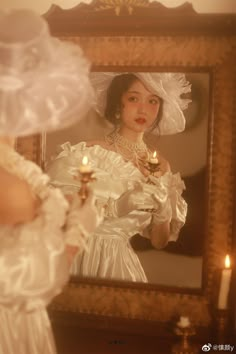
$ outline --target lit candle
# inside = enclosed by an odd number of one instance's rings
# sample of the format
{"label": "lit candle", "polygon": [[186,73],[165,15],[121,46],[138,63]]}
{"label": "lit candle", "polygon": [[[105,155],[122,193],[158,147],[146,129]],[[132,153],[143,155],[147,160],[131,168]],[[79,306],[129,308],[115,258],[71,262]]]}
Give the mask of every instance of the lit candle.
{"label": "lit candle", "polygon": [[227,309],[228,301],[228,297],[230,286],[231,277],[232,273],[232,269],[230,267],[230,260],[229,255],[226,255],[225,260],[225,267],[222,271],[221,275],[221,279],[219,295],[218,302],[218,309]]}
{"label": "lit candle", "polygon": [[188,317],[181,316],[177,324],[179,326],[177,327],[186,328],[190,326],[190,321]]}
{"label": "lit candle", "polygon": [[84,156],[82,160],[82,164],[79,168],[80,173],[90,173],[92,171],[91,167],[88,163],[88,157],[86,156]]}
{"label": "lit candle", "polygon": [[158,164],[158,160],[156,156],[157,156],[157,152],[155,150],[152,157],[151,157],[149,161],[151,162],[149,163]]}

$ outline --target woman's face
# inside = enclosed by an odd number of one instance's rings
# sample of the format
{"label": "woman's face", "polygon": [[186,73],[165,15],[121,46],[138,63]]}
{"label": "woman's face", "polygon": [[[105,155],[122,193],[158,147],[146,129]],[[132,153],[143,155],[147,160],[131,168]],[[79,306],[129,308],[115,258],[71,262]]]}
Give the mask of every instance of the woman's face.
{"label": "woman's face", "polygon": [[161,102],[160,98],[156,95],[147,90],[140,80],[138,79],[133,82],[128,90],[122,95],[121,100],[121,119],[123,127],[125,127],[136,132],[144,132],[153,125],[157,117]]}

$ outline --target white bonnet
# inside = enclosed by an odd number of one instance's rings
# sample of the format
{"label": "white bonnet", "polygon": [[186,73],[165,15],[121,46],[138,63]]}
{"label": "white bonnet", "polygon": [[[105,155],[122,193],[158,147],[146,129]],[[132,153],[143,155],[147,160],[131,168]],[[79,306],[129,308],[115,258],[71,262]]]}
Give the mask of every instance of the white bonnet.
{"label": "white bonnet", "polygon": [[[164,135],[174,134],[183,131],[185,128],[185,118],[183,112],[188,106],[188,104],[192,100],[181,97],[181,95],[191,91],[191,86],[183,73],[176,73],[132,72],[144,85],[149,91],[156,94],[163,99],[163,103],[162,118],[158,127],[152,133],[157,133]],[[128,72],[119,73],[109,72],[97,72],[90,75],[92,84],[95,91],[96,99],[95,108],[99,114],[103,116],[105,111],[107,95],[107,91],[114,77],[124,74]]]}
{"label": "white bonnet", "polygon": [[39,15],[30,10],[21,9],[0,13],[0,135],[21,136],[47,131],[61,129],[74,123],[83,117],[91,106],[93,91],[89,79],[90,64],[84,56],[79,46],[58,40],[50,35],[47,22]]}

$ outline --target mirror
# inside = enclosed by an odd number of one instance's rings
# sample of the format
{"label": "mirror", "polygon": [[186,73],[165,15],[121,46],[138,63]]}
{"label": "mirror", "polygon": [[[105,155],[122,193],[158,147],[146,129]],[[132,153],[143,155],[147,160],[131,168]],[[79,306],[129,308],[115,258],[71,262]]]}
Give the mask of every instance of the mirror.
{"label": "mirror", "polygon": [[[53,311],[62,314],[76,314],[77,318],[86,318],[88,326],[95,321],[94,316],[101,319],[100,324],[103,328],[110,325],[117,319],[127,319],[157,323],[167,336],[169,332],[168,324],[175,316],[186,315],[190,317],[194,325],[207,331],[214,318],[211,309],[213,296],[218,287],[214,282],[214,274],[222,267],[225,254],[231,252],[233,236],[232,226],[233,214],[233,192],[236,178],[233,161],[235,138],[234,99],[236,94],[234,73],[235,43],[235,27],[231,16],[197,15],[188,4],[176,9],[168,9],[158,3],[138,2],[127,2],[123,0],[118,3],[110,1],[108,6],[102,7],[102,1],[97,1],[89,5],[82,4],[71,10],[64,11],[54,6],[46,16],[54,34],[66,40],[79,44],[93,64],[92,71],[154,71],[200,73],[210,78],[209,95],[209,108],[207,135],[207,151],[204,212],[205,217],[202,277],[201,288],[170,286],[150,283],[146,284],[88,279],[72,279],[61,294],[55,299],[51,307]],[[45,136],[41,135],[18,140],[18,150],[41,165],[45,160]],[[198,142],[202,146],[204,139]]]}
{"label": "mirror", "polygon": [[[130,239],[130,243],[139,260],[149,283],[180,287],[201,288],[202,266],[202,253],[203,249],[205,216],[203,207],[206,198],[207,144],[207,135],[208,129],[210,72],[192,72],[186,74],[186,78],[192,85],[191,97],[192,101],[185,112],[186,120],[186,128],[184,132],[178,134],[158,137],[153,134],[147,134],[145,141],[154,150],[160,151],[170,163],[173,173],[180,172],[187,188],[183,193],[188,205],[188,214],[186,224],[181,230],[178,240],[170,243],[162,250],[158,250],[153,247],[149,240],[137,234]],[[46,134],[46,170],[50,169],[51,162],[62,149],[60,146],[66,142],[75,145],[82,141],[99,140],[114,129],[107,122],[92,109],[82,121],[67,130]],[[90,249],[86,252],[94,253],[94,249]],[[110,280],[117,280],[114,275]],[[96,182],[93,184],[96,192]]]}

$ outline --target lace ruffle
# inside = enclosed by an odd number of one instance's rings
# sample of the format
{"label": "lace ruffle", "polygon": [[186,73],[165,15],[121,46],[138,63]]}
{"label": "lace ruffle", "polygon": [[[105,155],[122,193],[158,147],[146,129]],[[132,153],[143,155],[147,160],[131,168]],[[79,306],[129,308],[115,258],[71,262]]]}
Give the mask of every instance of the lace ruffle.
{"label": "lace ruffle", "polygon": [[109,150],[103,148],[99,145],[94,145],[90,147],[87,147],[85,141],[73,146],[68,142],[60,146],[63,151],[59,154],[58,158],[67,156],[71,159],[71,163],[76,166],[74,166],[70,169],[70,173],[77,175],[79,166],[81,165],[83,156],[86,155],[92,168],[95,172],[99,179],[100,175],[99,172],[102,171],[102,175],[107,173],[117,179],[127,179],[127,175],[133,180],[144,180],[144,177],[140,171],[130,162],[125,162],[121,155]]}

